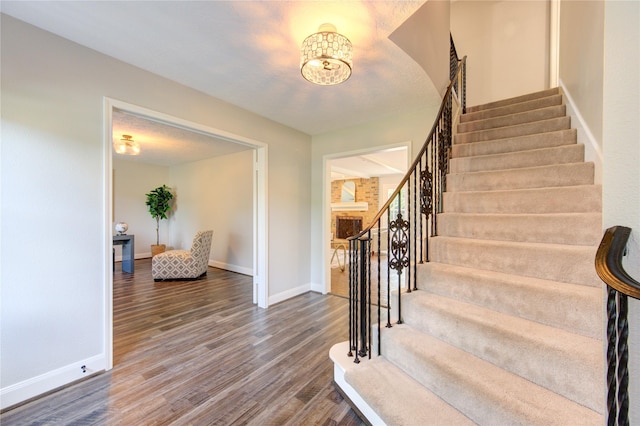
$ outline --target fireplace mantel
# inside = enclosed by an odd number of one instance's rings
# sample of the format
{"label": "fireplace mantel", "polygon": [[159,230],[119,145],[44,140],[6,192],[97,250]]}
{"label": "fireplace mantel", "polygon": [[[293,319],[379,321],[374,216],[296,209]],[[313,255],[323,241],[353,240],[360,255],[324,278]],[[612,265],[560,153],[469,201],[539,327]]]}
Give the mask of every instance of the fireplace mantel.
{"label": "fireplace mantel", "polygon": [[337,203],[331,203],[331,207],[332,211],[368,211],[368,202],[339,202]]}

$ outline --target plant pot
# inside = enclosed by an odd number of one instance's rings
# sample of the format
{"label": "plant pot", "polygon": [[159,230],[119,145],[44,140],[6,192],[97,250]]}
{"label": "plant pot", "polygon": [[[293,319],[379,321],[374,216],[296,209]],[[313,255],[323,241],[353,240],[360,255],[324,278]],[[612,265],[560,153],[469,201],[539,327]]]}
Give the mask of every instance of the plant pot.
{"label": "plant pot", "polygon": [[151,251],[152,257],[153,257],[158,254],[165,252],[166,248],[166,246],[165,244],[162,244],[158,245],[151,245]]}

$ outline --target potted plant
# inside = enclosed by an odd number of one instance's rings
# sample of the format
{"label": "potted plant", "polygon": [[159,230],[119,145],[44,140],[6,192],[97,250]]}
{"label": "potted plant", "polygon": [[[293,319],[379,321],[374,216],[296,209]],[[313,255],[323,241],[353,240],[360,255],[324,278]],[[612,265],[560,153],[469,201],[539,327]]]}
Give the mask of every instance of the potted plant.
{"label": "potted plant", "polygon": [[146,204],[152,217],[156,220],[156,237],[157,235],[156,245],[151,245],[151,249],[152,257],[165,251],[167,245],[159,243],[159,224],[161,219],[167,219],[167,214],[171,208],[170,201],[174,198],[169,186],[163,185],[146,194]]}

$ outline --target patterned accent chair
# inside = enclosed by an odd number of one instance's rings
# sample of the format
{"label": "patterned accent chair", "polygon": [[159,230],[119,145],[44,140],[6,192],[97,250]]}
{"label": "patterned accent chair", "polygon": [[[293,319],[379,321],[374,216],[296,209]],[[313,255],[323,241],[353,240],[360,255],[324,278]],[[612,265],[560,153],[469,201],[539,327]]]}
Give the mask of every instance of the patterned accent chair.
{"label": "patterned accent chair", "polygon": [[168,280],[194,280],[206,275],[212,240],[212,230],[206,231],[199,231],[195,236],[190,250],[170,250],[152,257],[152,276],[155,281]]}

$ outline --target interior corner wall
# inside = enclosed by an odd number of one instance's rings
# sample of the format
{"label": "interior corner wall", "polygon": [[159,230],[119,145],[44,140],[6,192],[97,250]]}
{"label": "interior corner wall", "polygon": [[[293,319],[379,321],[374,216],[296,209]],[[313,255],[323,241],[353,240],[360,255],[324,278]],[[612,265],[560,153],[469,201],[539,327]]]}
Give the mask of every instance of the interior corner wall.
{"label": "interior corner wall", "polygon": [[385,118],[361,124],[361,125],[313,136],[312,143],[311,166],[311,204],[312,208],[311,221],[311,272],[312,288],[318,289],[323,288],[324,262],[323,248],[325,242],[330,240],[331,229],[328,225],[325,229],[323,222],[325,215],[330,215],[330,205],[324,205],[327,210],[323,210],[324,197],[324,157],[349,152],[370,150],[409,141],[412,143],[411,154],[412,159],[425,142],[438,111],[440,105],[423,107],[410,113],[391,115]]}
{"label": "interior corner wall", "polygon": [[517,1],[490,1],[461,0],[451,2],[450,15],[451,32],[459,57],[467,56],[467,105],[472,106],[542,90],[549,87],[549,73],[550,53],[549,40],[550,18],[550,6],[548,1],[529,0]]}
{"label": "interior corner wall", "polygon": [[176,195],[176,210],[172,216],[171,239],[176,249],[190,249],[194,234],[201,230],[214,230],[209,264],[215,267],[249,275],[253,275],[253,187],[253,150],[250,149],[236,153],[170,167],[171,183]]}
{"label": "interior corner wall", "polygon": [[104,96],[263,143],[268,147],[267,215],[269,243],[268,264],[269,296],[283,299],[310,287],[310,236],[311,137],[307,135],[177,83],[119,61],[0,13],[1,21],[1,143],[2,214],[0,226],[1,266],[0,313],[2,352],[0,363],[0,401],[4,408],[108,367],[105,329],[109,313],[106,309],[109,298],[107,278],[110,274],[111,243],[108,230],[106,178],[111,172],[104,145]]}
{"label": "interior corner wall", "polygon": [[[623,259],[623,267],[636,281],[640,281],[640,167],[640,78],[640,1],[606,1],[604,5],[604,21],[603,126],[603,228],[619,225],[630,227],[632,232],[627,248],[627,254]],[[629,299],[629,374],[630,424],[640,424],[640,300]]]}
{"label": "interior corner wall", "polygon": [[578,141],[585,145],[585,159],[596,163],[596,181],[601,182],[603,111],[604,41],[605,1],[572,1],[562,0],[560,4],[559,61],[559,82],[565,93],[568,113],[572,120],[572,128],[578,129]]}
{"label": "interior corner wall", "polygon": [[419,9],[396,29],[388,38],[401,48],[419,64],[430,78],[436,91],[442,98],[449,84],[450,78],[449,62],[450,56],[450,1],[436,0],[428,0]]}
{"label": "interior corner wall", "polygon": [[[146,204],[146,194],[153,189],[165,184],[169,185],[169,167],[149,164],[121,159],[113,154],[113,227],[118,222],[124,222],[128,224],[127,234],[132,234],[135,238],[135,259],[151,257],[151,245],[157,243],[156,232],[156,222],[149,213]],[[161,220],[159,229],[160,243],[170,245],[169,234],[169,220]],[[116,260],[120,260],[122,255],[122,246],[116,245]]]}

